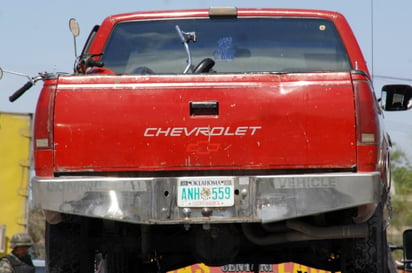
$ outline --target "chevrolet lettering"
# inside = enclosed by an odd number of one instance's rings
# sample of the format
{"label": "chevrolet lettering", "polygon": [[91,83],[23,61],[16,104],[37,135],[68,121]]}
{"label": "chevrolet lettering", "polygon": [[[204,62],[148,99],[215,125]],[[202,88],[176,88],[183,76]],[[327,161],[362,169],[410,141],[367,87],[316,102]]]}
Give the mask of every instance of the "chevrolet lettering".
{"label": "chevrolet lettering", "polygon": [[146,137],[150,137],[169,136],[173,137],[188,136],[247,136],[245,135],[253,136],[263,127],[259,126],[245,126],[233,127],[227,126],[229,127],[197,127],[193,128],[181,127],[155,128],[146,128],[144,135]]}

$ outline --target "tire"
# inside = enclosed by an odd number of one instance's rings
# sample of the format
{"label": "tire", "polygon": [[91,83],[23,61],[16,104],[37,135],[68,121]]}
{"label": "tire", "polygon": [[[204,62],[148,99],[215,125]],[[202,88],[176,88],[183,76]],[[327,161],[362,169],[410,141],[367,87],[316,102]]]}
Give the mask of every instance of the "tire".
{"label": "tire", "polygon": [[386,232],[386,226],[384,216],[384,211],[383,204],[380,204],[377,208],[374,214],[368,221],[368,238],[362,238],[352,239],[345,241],[342,256],[342,273],[385,273],[389,272],[388,265],[389,248],[388,248]]}
{"label": "tire", "polygon": [[46,223],[46,272],[51,273],[87,273],[94,272],[94,257],[93,252],[89,250],[87,242],[86,233],[84,233],[84,229],[80,223],[63,222],[58,224],[50,224]]}

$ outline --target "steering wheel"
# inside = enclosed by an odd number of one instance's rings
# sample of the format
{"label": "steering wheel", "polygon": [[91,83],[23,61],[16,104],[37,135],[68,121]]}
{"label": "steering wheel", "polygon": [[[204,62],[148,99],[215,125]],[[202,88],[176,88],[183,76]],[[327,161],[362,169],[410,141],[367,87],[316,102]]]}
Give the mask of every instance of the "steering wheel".
{"label": "steering wheel", "polygon": [[139,67],[138,67],[133,70],[131,74],[136,74],[143,75],[150,74],[154,74],[154,71],[151,69],[147,67],[143,66]]}
{"label": "steering wheel", "polygon": [[206,73],[210,72],[211,68],[215,65],[215,61],[210,58],[205,58],[194,68],[193,73]]}

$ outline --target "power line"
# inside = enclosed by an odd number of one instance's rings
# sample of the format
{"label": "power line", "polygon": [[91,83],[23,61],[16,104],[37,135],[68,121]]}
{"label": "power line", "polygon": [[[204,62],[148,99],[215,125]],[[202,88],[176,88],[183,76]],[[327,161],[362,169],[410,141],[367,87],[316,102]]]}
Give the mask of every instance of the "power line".
{"label": "power line", "polygon": [[400,77],[391,76],[381,75],[373,75],[373,78],[379,78],[384,79],[395,80],[408,81],[412,81],[412,78]]}

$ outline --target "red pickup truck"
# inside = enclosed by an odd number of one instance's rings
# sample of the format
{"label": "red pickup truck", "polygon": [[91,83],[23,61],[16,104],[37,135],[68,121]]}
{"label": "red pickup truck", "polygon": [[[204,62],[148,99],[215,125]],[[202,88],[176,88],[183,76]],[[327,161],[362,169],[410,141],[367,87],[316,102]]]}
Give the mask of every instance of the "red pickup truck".
{"label": "red pickup truck", "polygon": [[[47,220],[46,249],[49,272],[92,272],[97,256],[104,260],[105,272],[164,272],[201,262],[213,266],[238,263],[258,265],[291,261],[320,269],[353,273],[390,272],[386,231],[390,183],[390,140],[383,127],[383,110],[405,110],[410,108],[411,86],[389,85],[384,87],[381,100],[376,99],[368,69],[357,42],[345,18],[337,12],[312,10],[212,8],[208,10],[192,10],[140,12],[110,16],[93,29],[75,65],[74,73],[67,75],[42,74],[37,79],[44,80],[35,115],[34,142],[35,177],[32,182],[34,200],[44,209]],[[11,97],[15,99],[29,87],[30,83]]]}

